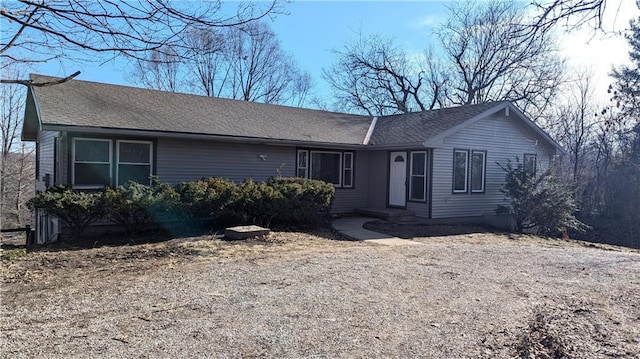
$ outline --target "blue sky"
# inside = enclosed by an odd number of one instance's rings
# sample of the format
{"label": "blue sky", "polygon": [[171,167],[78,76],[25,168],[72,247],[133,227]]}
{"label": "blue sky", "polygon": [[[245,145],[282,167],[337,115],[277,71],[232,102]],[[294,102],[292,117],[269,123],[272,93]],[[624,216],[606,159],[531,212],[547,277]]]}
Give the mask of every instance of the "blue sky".
{"label": "blue sky", "polygon": [[[435,25],[446,18],[448,1],[298,1],[284,5],[288,15],[277,15],[270,24],[278,35],[284,49],[293,54],[300,66],[310,72],[316,84],[315,90],[316,94],[325,97],[329,95],[327,87],[321,77],[322,69],[330,66],[335,61],[331,49],[340,49],[348,39],[355,38],[360,30],[365,34],[375,33],[394,38],[397,45],[410,53],[418,53],[424,50],[435,37],[431,35]],[[624,62],[627,57],[628,48],[624,38],[596,35],[587,30],[562,36],[561,41],[564,53],[569,59],[569,63],[575,66],[592,68],[599,88],[598,92],[606,96],[606,88],[610,81],[607,77],[612,65]],[[85,80],[119,84],[136,85],[129,81],[127,74],[130,70],[128,62],[115,60],[105,64],[97,63],[54,63],[34,68],[34,72],[60,76],[70,74],[80,69],[83,73],[77,78]],[[638,16],[640,12],[632,0],[621,0],[619,4],[622,8],[618,11],[618,4],[613,0],[607,10],[606,19],[616,20],[615,28],[619,30],[627,24],[629,18]]]}
{"label": "blue sky", "polygon": [[[393,36],[397,41],[397,45],[410,52],[423,51],[427,46],[432,23],[444,17],[446,9],[443,2],[427,1],[394,2],[388,1],[356,1],[352,2],[332,1],[298,1],[284,5],[288,15],[277,15],[270,24],[278,35],[284,49],[292,54],[301,67],[310,72],[316,84],[316,92],[321,94],[328,91],[321,77],[322,69],[331,66],[334,60],[331,50],[341,48],[348,39],[357,37],[356,33],[361,30],[365,34],[377,33],[387,36]],[[56,62],[36,67],[35,72],[59,76],[69,75],[79,69],[82,73],[77,79],[110,83],[135,85],[130,82],[127,74],[129,70],[127,62],[115,60],[105,64],[97,63],[76,63],[66,62],[61,64]]]}

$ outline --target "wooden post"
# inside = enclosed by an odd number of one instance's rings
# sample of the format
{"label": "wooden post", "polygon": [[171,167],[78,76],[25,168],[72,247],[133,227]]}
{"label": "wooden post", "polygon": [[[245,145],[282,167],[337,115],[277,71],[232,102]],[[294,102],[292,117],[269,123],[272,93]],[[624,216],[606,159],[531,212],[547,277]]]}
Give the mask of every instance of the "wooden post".
{"label": "wooden post", "polygon": [[30,225],[26,225],[25,228],[25,241],[26,246],[31,246],[36,243],[34,243],[35,235],[34,237],[35,232],[32,232]]}

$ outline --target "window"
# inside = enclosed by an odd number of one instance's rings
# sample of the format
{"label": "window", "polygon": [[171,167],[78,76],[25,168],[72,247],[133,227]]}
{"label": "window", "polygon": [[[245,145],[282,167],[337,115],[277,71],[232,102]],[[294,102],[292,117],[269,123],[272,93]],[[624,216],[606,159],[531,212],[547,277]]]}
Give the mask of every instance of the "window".
{"label": "window", "polygon": [[354,164],[354,157],[353,152],[323,151],[303,150],[297,150],[297,168],[296,175],[299,177],[321,180],[329,183],[333,183],[336,187],[353,188]]}
{"label": "window", "polygon": [[345,152],[343,155],[344,159],[343,160],[344,167],[343,165],[343,187],[352,187],[353,185],[353,154],[349,152]]}
{"label": "window", "polygon": [[119,140],[117,143],[117,186],[124,184],[129,181],[133,181],[141,184],[150,185],[152,150],[152,143],[147,141],[129,141]]}
{"label": "window", "polygon": [[72,182],[74,187],[79,188],[94,188],[103,187],[111,184],[112,140],[96,139],[74,138],[72,156],[73,161]]}
{"label": "window", "polygon": [[337,186],[341,186],[341,153],[337,152],[321,152],[311,151],[310,174],[310,179],[315,179],[322,180],[329,183],[332,183]]}
{"label": "window", "polygon": [[524,154],[523,166],[524,172],[534,176],[536,175],[537,159],[537,155],[535,154]]}
{"label": "window", "polygon": [[482,151],[472,151],[471,172],[471,193],[480,193],[484,192],[485,188],[485,178],[486,156],[486,152]]}
{"label": "window", "polygon": [[409,199],[415,201],[426,201],[426,181],[427,155],[425,151],[420,152],[411,152],[410,175],[410,188]]}
{"label": "window", "polygon": [[149,141],[101,139],[95,138],[74,138],[72,148],[72,183],[75,188],[86,189],[98,188],[111,185],[118,186],[124,184],[130,180],[149,186],[152,172],[153,154],[153,142]]}
{"label": "window", "polygon": [[466,150],[454,150],[453,177],[453,193],[466,193],[467,191],[468,173],[467,175],[468,164],[469,158],[468,160],[469,152]]}
{"label": "window", "polygon": [[300,150],[298,151],[297,166],[297,177],[307,178],[308,176],[308,151],[304,150]]}

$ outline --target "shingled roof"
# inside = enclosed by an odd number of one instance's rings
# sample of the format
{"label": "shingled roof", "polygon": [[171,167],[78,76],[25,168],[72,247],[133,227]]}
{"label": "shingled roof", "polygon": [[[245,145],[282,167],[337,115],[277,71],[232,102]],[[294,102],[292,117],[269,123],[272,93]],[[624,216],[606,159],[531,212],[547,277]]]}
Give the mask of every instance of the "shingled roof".
{"label": "shingled roof", "polygon": [[[444,136],[482,117],[507,108],[512,109],[523,122],[561,151],[561,147],[508,101],[494,102],[388,116],[374,117],[251,102],[153,90],[117,85],[75,80],[71,80],[58,85],[29,88],[22,135],[24,140],[35,140],[38,129],[49,130],[85,131],[135,131],[159,133],[172,136],[185,135],[211,136],[270,141],[281,141],[306,144],[380,147],[405,145],[412,146],[425,144],[439,136]],[[49,81],[58,78],[32,74],[32,80]]]}
{"label": "shingled roof", "polygon": [[502,102],[489,102],[481,104],[475,105],[470,105],[448,108],[380,117],[376,123],[375,130],[372,135],[369,144],[374,145],[388,145],[414,143],[422,143],[433,137],[438,135],[475,117],[499,105]]}
{"label": "shingled roof", "polygon": [[[372,117],[315,110],[169,92],[76,80],[71,80],[56,86],[32,87],[42,128],[52,127],[65,127],[83,129],[100,128],[208,135],[305,142],[356,145],[362,145],[371,124]],[[57,79],[33,74],[32,79],[44,81]]]}

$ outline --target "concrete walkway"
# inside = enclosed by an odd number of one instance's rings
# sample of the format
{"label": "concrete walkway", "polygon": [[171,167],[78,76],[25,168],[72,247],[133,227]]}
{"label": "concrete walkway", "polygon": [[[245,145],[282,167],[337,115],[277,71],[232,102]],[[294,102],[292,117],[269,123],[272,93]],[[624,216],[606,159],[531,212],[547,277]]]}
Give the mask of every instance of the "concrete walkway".
{"label": "concrete walkway", "polygon": [[363,227],[364,223],[376,220],[375,218],[355,217],[345,217],[333,221],[332,227],[344,235],[351,238],[368,242],[391,246],[412,245],[424,245],[421,243],[396,237],[364,229]]}

